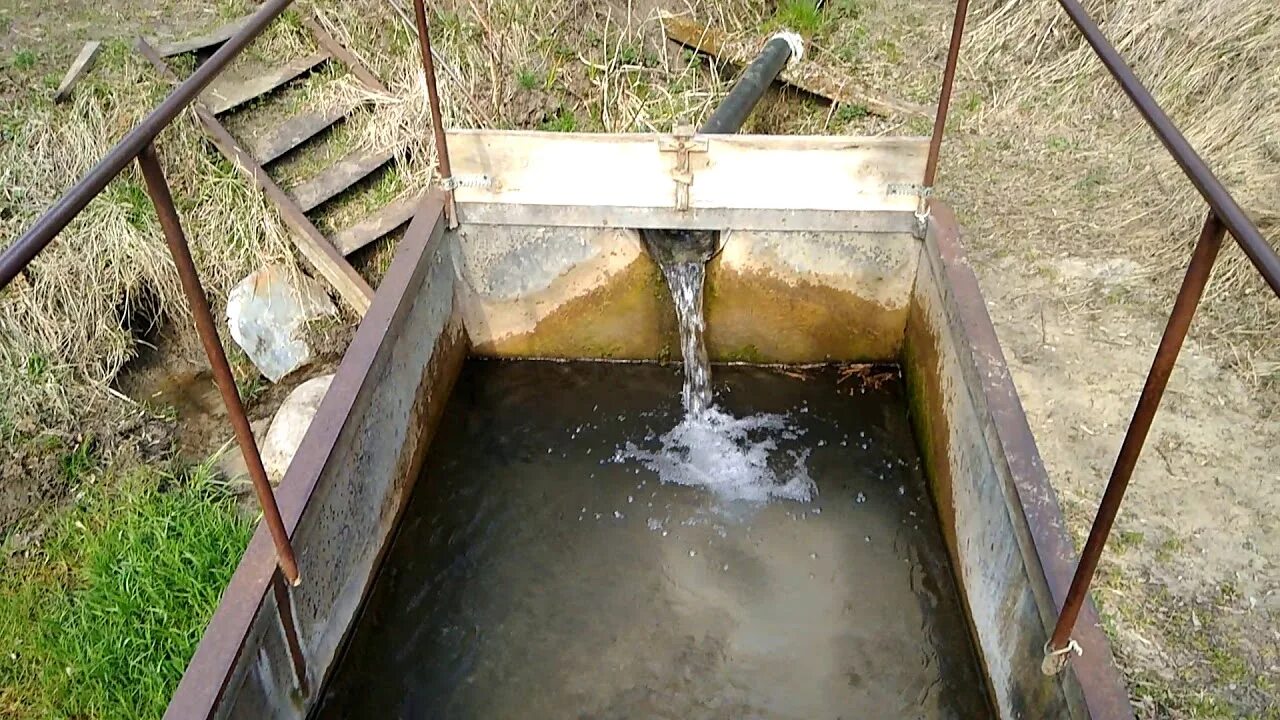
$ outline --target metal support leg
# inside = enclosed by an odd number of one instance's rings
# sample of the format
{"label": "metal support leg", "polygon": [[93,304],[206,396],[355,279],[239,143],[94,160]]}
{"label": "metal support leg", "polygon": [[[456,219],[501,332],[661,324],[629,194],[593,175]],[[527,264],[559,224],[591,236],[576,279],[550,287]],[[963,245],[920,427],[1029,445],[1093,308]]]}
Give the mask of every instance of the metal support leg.
{"label": "metal support leg", "polygon": [[1070,636],[1098,565],[1099,560],[1174,366],[1224,239],[1225,228],[1216,215],[1210,210],[1194,251],[1129,426],[1056,625],[1046,649],[1046,659],[1043,669],[1047,674],[1057,673],[1065,666],[1072,643]]}
{"label": "metal support leg", "polygon": [[456,228],[458,224],[454,193],[455,181],[452,175],[446,137],[440,105],[433,57],[430,46],[429,31],[424,0],[414,0],[415,18],[420,49],[429,102],[433,133],[442,185],[445,192],[445,213],[449,228]]}
{"label": "metal support leg", "polygon": [[280,573],[272,573],[271,583],[278,613],[291,659],[299,690],[304,697],[309,693],[306,663],[299,640],[294,617],[292,600],[289,589]]}
{"label": "metal support leg", "polygon": [[156,210],[200,338],[248,469],[261,508],[276,549],[280,569],[292,585],[298,585],[300,581],[295,557],[268,479],[220,339],[166,180],[152,145],[147,144],[137,158],[150,197]]}
{"label": "metal support leg", "polygon": [[[939,95],[937,110],[928,152],[923,184],[924,188],[931,188],[935,182],[943,133],[945,128],[967,13],[969,0],[958,0],[946,62]],[[926,203],[922,199],[922,206]]]}

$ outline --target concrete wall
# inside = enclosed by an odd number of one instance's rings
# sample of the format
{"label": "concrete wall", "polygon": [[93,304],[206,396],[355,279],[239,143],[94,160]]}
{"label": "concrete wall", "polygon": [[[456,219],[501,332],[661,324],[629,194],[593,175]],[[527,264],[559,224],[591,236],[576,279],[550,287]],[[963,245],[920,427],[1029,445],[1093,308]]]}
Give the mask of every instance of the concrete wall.
{"label": "concrete wall", "polygon": [[[446,239],[437,196],[411,225],[394,261],[279,489],[278,497],[298,561],[302,583],[282,596],[273,591],[274,551],[261,528],[252,541],[170,705],[166,718],[302,718],[311,707],[354,616],[417,475],[429,441],[467,352],[467,340],[456,304],[452,246]],[[277,597],[289,597],[307,670],[308,693],[300,693],[277,607]]]}
{"label": "concrete wall", "polygon": [[909,311],[903,360],[911,401],[911,415],[946,539],[995,705],[1001,718],[1132,718],[1126,694],[1092,610],[1081,617],[1076,636],[1086,648],[1086,657],[1075,658],[1069,670],[1052,677],[1041,673],[1042,652],[1056,618],[1056,608],[1068,582],[1074,556],[1054,495],[1037,452],[974,277],[959,246],[958,231],[949,210],[939,206],[924,245]]}
{"label": "concrete wall", "polygon": [[[457,265],[461,286],[462,310],[476,353],[489,356],[615,359],[679,359],[676,318],[664,280],[634,230],[469,224],[457,230]],[[725,235],[722,251],[709,263],[705,299],[708,350],[712,360],[797,363],[829,361],[893,361],[900,353],[918,255],[918,241],[903,233],[766,231],[735,231]]]}

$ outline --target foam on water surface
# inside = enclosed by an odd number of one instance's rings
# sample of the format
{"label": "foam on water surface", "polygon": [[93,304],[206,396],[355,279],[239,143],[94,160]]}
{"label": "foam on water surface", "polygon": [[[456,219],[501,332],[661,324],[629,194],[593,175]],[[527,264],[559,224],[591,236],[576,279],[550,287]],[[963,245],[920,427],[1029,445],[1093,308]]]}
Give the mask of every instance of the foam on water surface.
{"label": "foam on water surface", "polygon": [[[773,498],[809,503],[815,496],[818,489],[806,466],[810,450],[795,443],[805,432],[792,425],[787,415],[764,413],[738,418],[713,406],[696,415],[688,414],[674,428],[660,436],[657,448],[643,448],[630,441],[614,454],[614,462],[636,461],[655,473],[662,482],[710,489],[721,500],[763,502]],[[781,448],[779,442],[797,445],[789,448]]]}

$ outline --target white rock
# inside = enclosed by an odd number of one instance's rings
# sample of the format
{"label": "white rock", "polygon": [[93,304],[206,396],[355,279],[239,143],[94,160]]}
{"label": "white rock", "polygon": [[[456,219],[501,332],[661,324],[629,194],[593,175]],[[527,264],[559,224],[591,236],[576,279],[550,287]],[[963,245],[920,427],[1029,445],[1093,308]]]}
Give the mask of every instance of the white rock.
{"label": "white rock", "polygon": [[325,316],[336,316],[337,310],[320,283],[299,274],[292,274],[284,267],[272,265],[250,274],[232,289],[227,300],[227,317],[231,335],[258,369],[274,383],[309,362],[313,352],[306,341],[304,329],[307,322]]}
{"label": "white rock", "polygon": [[278,409],[261,444],[260,451],[267,474],[273,485],[278,484],[286,471],[322,401],[334,376],[331,374],[314,378],[303,383],[293,390]]}

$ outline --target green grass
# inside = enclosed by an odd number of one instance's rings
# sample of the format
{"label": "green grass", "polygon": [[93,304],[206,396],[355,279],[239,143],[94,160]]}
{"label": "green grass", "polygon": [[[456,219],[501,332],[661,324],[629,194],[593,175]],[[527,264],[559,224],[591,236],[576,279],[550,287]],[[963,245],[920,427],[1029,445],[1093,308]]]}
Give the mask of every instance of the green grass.
{"label": "green grass", "polygon": [[822,11],[813,0],[779,0],[773,23],[781,28],[796,32],[806,37],[811,37],[817,34],[822,28],[824,23]]}
{"label": "green grass", "polygon": [[865,118],[869,113],[868,109],[864,106],[859,104],[841,104],[837,109],[834,116],[835,121],[843,125]]}
{"label": "green grass", "polygon": [[[64,513],[30,556],[7,558],[0,584],[0,714],[4,718],[131,718],[160,716],[250,536],[252,524],[237,514],[234,499],[212,480],[209,465],[201,465],[178,477],[148,470],[120,480],[110,491],[105,483],[86,490],[79,502]],[[78,458],[66,469],[84,475]]]}
{"label": "green grass", "polygon": [[520,70],[517,74],[517,81],[520,88],[527,91],[533,90],[539,87],[542,83],[542,79],[538,73],[530,70]]}
{"label": "green grass", "polygon": [[14,53],[12,61],[13,67],[18,70],[27,70],[35,66],[37,57],[33,51],[27,50],[19,50]]}
{"label": "green grass", "polygon": [[569,109],[562,107],[557,110],[556,115],[540,124],[539,129],[544,131],[567,132],[572,132],[576,130],[578,126],[578,122],[575,113]]}

